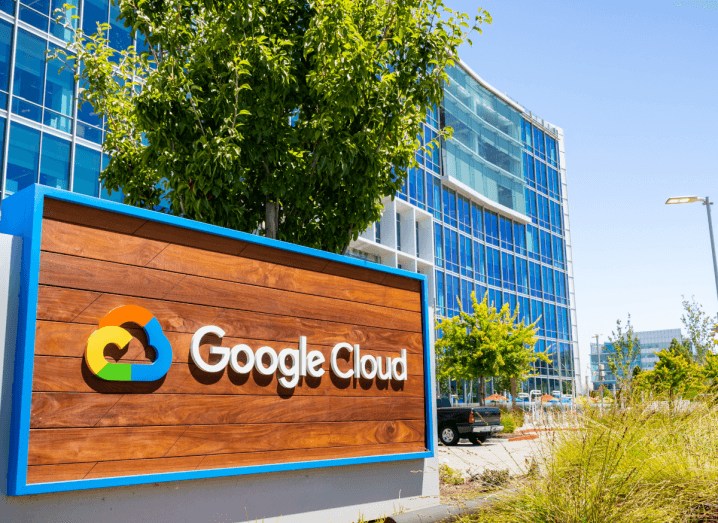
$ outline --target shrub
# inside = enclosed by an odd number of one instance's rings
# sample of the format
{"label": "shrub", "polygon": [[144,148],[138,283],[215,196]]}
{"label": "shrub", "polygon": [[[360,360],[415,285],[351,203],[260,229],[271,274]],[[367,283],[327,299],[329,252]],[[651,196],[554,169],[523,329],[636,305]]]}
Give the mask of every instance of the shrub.
{"label": "shrub", "polygon": [[512,433],[515,431],[516,425],[513,414],[511,413],[507,413],[501,412],[501,423],[504,427],[501,433]]}
{"label": "shrub", "polygon": [[453,485],[458,485],[464,483],[464,479],[460,471],[455,470],[444,464],[439,465],[439,478],[441,483]]}
{"label": "shrub", "polygon": [[583,430],[554,432],[546,441],[547,452],[538,459],[538,465],[513,495],[494,504],[481,515],[462,520],[467,522],[490,521],[573,523],[683,522],[688,523],[716,521],[716,500],[718,496],[718,406],[692,402],[691,408],[675,411],[660,407],[658,402],[641,403],[627,400],[626,408],[587,409],[582,418]]}

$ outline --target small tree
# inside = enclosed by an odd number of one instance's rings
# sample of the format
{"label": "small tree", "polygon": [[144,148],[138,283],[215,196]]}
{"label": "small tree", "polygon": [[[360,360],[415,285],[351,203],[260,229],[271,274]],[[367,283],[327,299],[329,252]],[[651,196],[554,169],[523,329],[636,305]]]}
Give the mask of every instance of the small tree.
{"label": "small tree", "polygon": [[533,348],[537,340],[535,324],[525,325],[523,321],[518,321],[518,309],[512,314],[507,303],[498,313],[494,306],[488,306],[488,292],[480,304],[476,299],[475,293],[471,292],[473,314],[462,312],[456,317],[443,319],[436,328],[441,330],[441,338],[436,341],[435,348],[437,356],[437,373],[443,377],[453,376],[458,379],[470,380],[479,378],[480,384],[480,402],[484,404],[485,386],[485,378],[494,376],[523,377],[531,373],[531,363],[538,358],[547,359],[545,354],[533,352]]}
{"label": "small tree", "polygon": [[681,355],[688,360],[694,360],[694,355],[691,349],[690,343],[686,340],[680,342],[675,338],[673,338],[668,349],[672,352],[676,354]]}
{"label": "small tree", "polygon": [[685,354],[668,349],[656,353],[659,359],[653,371],[641,373],[639,377],[639,387],[647,389],[668,395],[669,407],[672,412],[674,403],[677,396],[692,398],[702,390],[705,377],[703,369],[690,358],[686,358]]}
{"label": "small tree", "polygon": [[607,357],[608,364],[611,371],[622,389],[630,389],[632,374],[632,368],[635,366],[640,354],[640,344],[634,333],[628,314],[627,327],[624,331],[620,320],[617,320],[617,326],[616,330],[609,338],[609,342],[612,348]]}
{"label": "small tree", "polygon": [[712,347],[716,347],[715,343],[713,327],[717,320],[711,318],[703,310],[701,305],[696,302],[693,296],[690,302],[684,298],[682,302],[684,310],[681,320],[685,328],[694,353],[695,360],[699,363],[705,362],[706,353],[710,351]]}

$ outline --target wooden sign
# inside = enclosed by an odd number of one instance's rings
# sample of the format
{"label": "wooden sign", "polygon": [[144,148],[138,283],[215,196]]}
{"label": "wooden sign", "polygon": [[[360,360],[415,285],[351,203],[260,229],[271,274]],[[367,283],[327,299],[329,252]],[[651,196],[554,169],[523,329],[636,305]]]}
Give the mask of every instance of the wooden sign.
{"label": "wooden sign", "polygon": [[430,396],[427,293],[424,276],[143,210],[35,185],[3,201],[1,232],[24,237],[23,278],[13,396],[9,494],[24,494],[415,458],[434,456],[428,404]]}

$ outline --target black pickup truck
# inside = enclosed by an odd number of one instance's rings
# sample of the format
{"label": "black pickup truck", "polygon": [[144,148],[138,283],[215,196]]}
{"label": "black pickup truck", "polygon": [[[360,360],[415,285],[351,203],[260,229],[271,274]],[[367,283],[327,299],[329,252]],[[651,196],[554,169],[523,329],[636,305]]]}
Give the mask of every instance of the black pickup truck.
{"label": "black pickup truck", "polygon": [[463,407],[459,406],[451,407],[448,398],[438,398],[437,421],[439,442],[448,446],[456,445],[461,438],[466,438],[476,445],[485,442],[491,434],[501,432],[503,428],[500,418],[500,409],[496,407]]}

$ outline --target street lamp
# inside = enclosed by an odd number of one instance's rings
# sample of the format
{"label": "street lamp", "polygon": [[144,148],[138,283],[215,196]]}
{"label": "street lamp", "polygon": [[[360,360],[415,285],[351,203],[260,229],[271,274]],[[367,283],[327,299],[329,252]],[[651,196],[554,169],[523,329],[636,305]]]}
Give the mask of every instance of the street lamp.
{"label": "street lamp", "polygon": [[709,201],[709,197],[702,198],[694,196],[689,196],[687,197],[677,197],[669,198],[666,202],[666,204],[679,204],[686,203],[701,202],[706,206],[708,221],[712,255],[713,259],[713,264],[716,286],[717,297],[718,295],[718,263],[716,259],[716,253],[713,233],[711,213],[710,210],[713,203]]}

